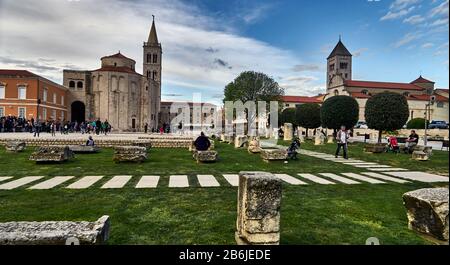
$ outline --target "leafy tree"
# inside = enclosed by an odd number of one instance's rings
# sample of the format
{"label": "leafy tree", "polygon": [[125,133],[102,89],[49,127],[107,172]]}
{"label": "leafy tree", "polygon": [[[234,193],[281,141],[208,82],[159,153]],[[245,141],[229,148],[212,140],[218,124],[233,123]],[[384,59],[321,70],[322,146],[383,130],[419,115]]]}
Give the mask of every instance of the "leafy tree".
{"label": "leafy tree", "polygon": [[321,123],[320,114],[320,105],[315,103],[307,103],[305,104],[297,105],[296,110],[296,118],[298,125],[307,129],[306,131],[306,135],[308,138],[308,129],[313,129],[319,127],[320,127]]}
{"label": "leafy tree", "polygon": [[298,125],[296,117],[296,109],[294,108],[285,108],[281,113],[281,117],[280,119],[281,125],[285,123],[289,123],[293,124],[294,127]]}
{"label": "leafy tree", "polygon": [[408,103],[406,99],[403,95],[395,93],[389,92],[384,92],[373,96],[367,100],[365,108],[365,119],[369,128],[374,129],[379,131],[378,143],[382,142],[381,141],[382,130],[391,131],[396,130],[402,128],[408,120],[409,114],[409,110]]}
{"label": "leafy tree", "polygon": [[359,115],[359,106],[356,100],[349,96],[340,95],[331,97],[324,101],[320,110],[320,114],[322,127],[332,129],[335,131],[343,125],[347,128],[351,128],[357,123]]}
{"label": "leafy tree", "polygon": [[408,129],[424,129],[425,127],[425,122],[426,122],[424,118],[415,118],[408,121],[407,126]]}

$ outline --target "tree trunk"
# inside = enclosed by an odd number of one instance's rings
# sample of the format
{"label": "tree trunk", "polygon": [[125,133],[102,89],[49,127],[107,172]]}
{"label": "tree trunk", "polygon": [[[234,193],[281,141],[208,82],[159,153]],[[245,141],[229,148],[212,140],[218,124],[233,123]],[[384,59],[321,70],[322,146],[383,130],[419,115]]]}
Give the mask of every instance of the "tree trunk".
{"label": "tree trunk", "polygon": [[378,143],[381,143],[382,134],[382,130],[379,130],[378,139]]}

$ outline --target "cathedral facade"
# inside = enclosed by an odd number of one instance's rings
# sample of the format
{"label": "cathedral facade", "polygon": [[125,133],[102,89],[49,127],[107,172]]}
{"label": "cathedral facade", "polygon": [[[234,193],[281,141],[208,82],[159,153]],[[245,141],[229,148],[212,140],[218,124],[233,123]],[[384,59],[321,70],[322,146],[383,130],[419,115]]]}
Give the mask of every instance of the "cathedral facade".
{"label": "cathedral facade", "polygon": [[147,123],[149,130],[158,128],[161,97],[162,47],[158,40],[154,20],[147,41],[143,45],[143,75],[134,71],[136,62],[132,59],[127,57],[119,52],[115,54],[107,56],[101,58],[101,67],[95,70],[63,70],[63,85],[68,87],[68,119],[72,121],[108,120],[114,131],[142,131]]}

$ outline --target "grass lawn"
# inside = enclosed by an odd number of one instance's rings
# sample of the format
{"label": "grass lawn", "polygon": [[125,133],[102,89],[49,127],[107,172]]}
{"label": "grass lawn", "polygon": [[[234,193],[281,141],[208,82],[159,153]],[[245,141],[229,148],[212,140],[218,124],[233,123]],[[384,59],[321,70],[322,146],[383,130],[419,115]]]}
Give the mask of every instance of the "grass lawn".
{"label": "grass lawn", "polygon": [[[27,186],[12,190],[0,190],[0,222],[19,220],[95,220],[103,214],[110,215],[112,224],[109,244],[235,244],[234,237],[236,214],[236,202],[237,188],[229,186],[220,173],[236,173],[242,170],[262,170],[277,173],[295,173],[344,172],[360,172],[361,169],[302,155],[299,161],[267,163],[262,161],[258,155],[250,155],[244,150],[236,150],[230,145],[216,143],[221,160],[214,164],[196,164],[186,149],[151,149],[149,161],[141,164],[116,164],[112,162],[112,150],[106,148],[97,154],[78,155],[74,160],[64,164],[36,164],[27,160],[31,150],[16,155],[0,151],[0,176],[44,175],[48,177],[58,175],[102,175],[109,176],[123,174],[136,176],[124,188],[115,190],[102,190],[98,188],[110,178],[108,176],[88,189],[82,190],[69,190],[62,188],[77,179],[50,190],[26,190]],[[314,184],[303,186],[284,185],[281,213],[281,244],[363,244],[368,237],[377,236],[383,244],[431,244],[408,229],[406,215],[401,196],[404,192],[432,185],[414,182],[407,184],[396,184],[322,185]],[[137,189],[133,188],[142,174],[162,175],[157,189]],[[169,174],[188,174],[191,188],[167,188]],[[194,174],[213,174],[222,186],[215,188],[200,188]],[[448,157],[435,152],[431,164],[445,158],[448,173]],[[333,150],[331,146],[320,146],[321,151]],[[351,155],[356,158],[356,148],[351,148]],[[307,143],[303,147],[309,149]],[[444,170],[443,164],[439,170]]]}

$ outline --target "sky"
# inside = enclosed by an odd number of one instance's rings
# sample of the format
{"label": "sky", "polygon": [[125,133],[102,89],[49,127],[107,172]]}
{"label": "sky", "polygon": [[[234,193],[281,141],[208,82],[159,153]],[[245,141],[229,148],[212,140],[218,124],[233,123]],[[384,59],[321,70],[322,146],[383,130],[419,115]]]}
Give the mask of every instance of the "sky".
{"label": "sky", "polygon": [[0,0],[0,69],[25,69],[62,84],[62,69],[92,70],[100,68],[100,57],[119,52],[136,60],[136,71],[142,74],[142,43],[147,40],[153,16],[155,14],[158,37],[163,49],[162,99],[170,101],[192,100],[194,93],[201,93],[202,100],[217,103],[222,101],[224,87],[242,72],[249,70],[262,72],[274,78],[285,90],[286,95],[315,95],[325,92],[326,59],[340,37],[353,56],[353,79],[358,80],[409,82],[421,75],[436,82],[436,87],[449,88],[449,38],[449,19],[449,0],[217,0]]}

